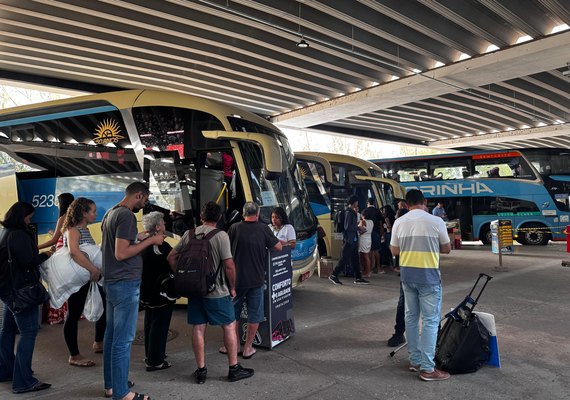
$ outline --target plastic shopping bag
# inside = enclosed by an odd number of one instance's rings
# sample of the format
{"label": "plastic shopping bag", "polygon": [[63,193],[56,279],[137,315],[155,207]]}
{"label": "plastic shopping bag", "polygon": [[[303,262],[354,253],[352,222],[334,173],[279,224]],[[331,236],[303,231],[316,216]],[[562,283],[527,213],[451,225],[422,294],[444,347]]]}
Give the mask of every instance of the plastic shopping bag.
{"label": "plastic shopping bag", "polygon": [[98,283],[94,282],[91,282],[84,307],[83,314],[88,321],[94,322],[98,321],[102,315],[104,311],[104,307],[101,295],[99,291]]}

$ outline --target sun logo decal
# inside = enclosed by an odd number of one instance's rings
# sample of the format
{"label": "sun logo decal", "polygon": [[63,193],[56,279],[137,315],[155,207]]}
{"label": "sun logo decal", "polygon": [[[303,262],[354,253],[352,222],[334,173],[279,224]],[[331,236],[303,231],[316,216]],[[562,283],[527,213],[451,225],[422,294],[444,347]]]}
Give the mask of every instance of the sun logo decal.
{"label": "sun logo decal", "polygon": [[117,142],[125,137],[119,134],[121,131],[120,126],[117,121],[111,119],[107,119],[99,123],[95,131],[95,135],[94,142],[99,145],[106,145],[110,143],[116,144]]}
{"label": "sun logo decal", "polygon": [[301,178],[304,179],[311,174],[309,172],[305,167],[303,167],[298,168],[300,169]]}

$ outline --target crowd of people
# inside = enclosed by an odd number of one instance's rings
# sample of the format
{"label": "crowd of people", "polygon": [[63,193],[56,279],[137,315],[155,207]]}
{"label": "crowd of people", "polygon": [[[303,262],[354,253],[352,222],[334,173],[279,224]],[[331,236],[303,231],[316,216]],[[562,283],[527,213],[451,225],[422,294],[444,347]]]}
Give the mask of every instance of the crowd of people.
{"label": "crowd of people", "polygon": [[[78,325],[91,287],[96,286],[105,309],[96,324],[92,351],[103,353],[104,387],[105,398],[147,400],[149,396],[131,391],[134,383],[129,380],[131,346],[135,336],[139,307],[144,308],[145,370],[151,372],[171,368],[166,358],[166,343],[176,295],[171,287],[178,260],[193,238],[207,239],[213,263],[217,268],[215,289],[205,296],[188,301],[187,320],[192,327],[192,346],[196,361],[195,382],[202,385],[207,378],[204,344],[207,325],[221,326],[224,344],[218,350],[228,358],[228,380],[232,382],[253,376],[255,370],[241,366],[237,358],[250,359],[256,352],[253,343],[260,322],[264,320],[264,299],[266,254],[268,250],[296,246],[295,231],[282,207],[273,209],[270,226],[259,221],[260,207],[254,202],[246,202],[243,208],[243,221],[233,224],[227,233],[216,228],[222,214],[221,206],[213,202],[206,203],[200,212],[201,226],[187,232],[173,249],[165,240],[164,213],[154,211],[143,216],[143,232],[138,232],[135,214],[148,203],[149,191],[145,184],[136,181],[126,188],[124,198],[104,215],[102,222],[101,261],[99,265],[82,250],[82,244],[95,245],[88,226],[97,219],[96,205],[92,200],[67,194],[60,195],[60,214],[52,240],[37,246],[34,232],[28,229],[35,210],[30,203],[17,202],[6,213],[0,233],[0,256],[9,261],[9,268],[0,267],[0,298],[5,305],[3,322],[0,334],[0,381],[11,381],[14,394],[48,389],[51,385],[35,378],[32,369],[32,359],[38,328],[38,306],[20,310],[15,307],[15,291],[27,285],[41,282],[39,268],[58,248],[67,251],[71,260],[86,271],[88,278],[68,297],[63,336],[69,352],[68,364],[79,367],[92,367],[96,362],[81,355],[77,341]],[[428,213],[421,190],[410,190],[395,214],[390,205],[378,210],[370,198],[365,209],[360,215],[357,196],[350,196],[344,215],[342,256],[329,279],[338,286],[341,274],[353,273],[355,284],[368,284],[373,269],[381,273],[388,267],[400,272],[401,280],[395,332],[387,345],[396,346],[408,340],[411,370],[418,371],[422,380],[446,380],[449,375],[434,368],[433,360],[441,303],[441,286],[439,274],[439,253],[450,252],[450,246],[443,220],[445,212]],[[247,318],[244,344],[240,351],[239,329],[236,319]],[[419,340],[419,317],[422,317],[422,334]],[[15,336],[18,331],[21,337],[15,349]],[[66,312],[64,307],[53,312]]]}
{"label": "crowd of people", "polygon": [[[87,226],[97,219],[97,209],[93,200],[64,193],[59,195],[59,217],[52,239],[37,246],[34,232],[29,229],[35,209],[30,203],[17,202],[6,213],[0,233],[0,257],[11,262],[8,268],[0,267],[0,298],[5,305],[0,340],[0,381],[11,381],[13,393],[25,393],[48,389],[51,385],[35,378],[32,369],[32,359],[38,328],[39,306],[18,310],[15,306],[15,291],[33,283],[41,283],[40,267],[56,251],[67,251],[70,260],[84,270],[87,277],[66,299],[65,306],[50,310],[56,324],[65,315],[63,334],[69,353],[68,364],[78,367],[92,367],[96,363],[80,353],[78,342],[78,326],[92,283],[97,287],[104,309],[96,323],[92,351],[103,354],[104,386],[105,398],[145,400],[150,397],[130,390],[135,384],[129,380],[130,353],[136,330],[139,307],[144,308],[145,370],[149,372],[170,368],[171,364],[166,359],[166,342],[176,296],[171,285],[178,257],[188,245],[190,230],[173,249],[165,240],[165,214],[156,211],[143,215],[143,232],[138,232],[135,214],[148,203],[149,191],[145,183],[135,182],[126,188],[124,198],[104,215],[101,224],[102,233],[100,266],[82,248],[83,244],[96,245]],[[193,326],[192,346],[195,354],[197,366],[194,376],[197,383],[205,383],[207,376],[204,351],[206,324],[222,326],[224,342],[220,352],[228,355],[228,380],[232,382],[251,377],[254,369],[243,367],[238,361],[238,355],[247,360],[255,355],[253,340],[260,322],[264,320],[263,292],[265,283],[265,255],[268,249],[281,250],[283,246],[295,247],[296,236],[284,210],[280,207],[273,209],[272,222],[269,226],[259,221],[260,208],[256,203],[246,202],[243,211],[244,220],[233,225],[227,233],[216,228],[222,214],[221,206],[211,201],[200,210],[201,225],[190,233],[203,238],[211,232],[213,237],[208,239],[214,262],[224,270],[216,276],[215,289],[205,297],[192,299],[188,307],[188,323]],[[236,320],[246,303],[247,307],[247,333],[245,343],[240,352]],[[21,338],[15,347],[17,332]]]}

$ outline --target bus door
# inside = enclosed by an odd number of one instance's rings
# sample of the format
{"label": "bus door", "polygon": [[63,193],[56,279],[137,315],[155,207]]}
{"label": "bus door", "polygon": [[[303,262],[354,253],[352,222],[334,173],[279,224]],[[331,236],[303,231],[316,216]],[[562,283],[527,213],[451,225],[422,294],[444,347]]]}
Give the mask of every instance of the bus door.
{"label": "bus door", "polygon": [[306,187],[313,212],[317,218],[321,229],[318,239],[318,243],[319,255],[324,256],[331,254],[331,239],[333,232],[333,228],[330,197],[329,192],[332,181],[332,169],[329,162],[322,157],[304,154],[300,155],[295,154],[295,157]]}
{"label": "bus door", "polygon": [[186,230],[194,228],[196,223],[193,212],[198,205],[193,202],[197,188],[197,178],[195,164],[186,160],[182,160],[177,151],[145,151],[144,170],[144,179],[148,182],[151,193],[150,205],[145,208],[145,212],[156,211],[163,211],[167,231],[179,236],[183,235]]}
{"label": "bus door", "polygon": [[[241,209],[245,201],[256,201],[260,206],[260,219],[265,222],[271,221],[271,212],[278,203],[277,195],[271,183],[273,181],[279,181],[287,167],[279,141],[267,134],[253,132],[231,131],[210,131],[202,131],[202,135],[207,139],[224,140],[229,140],[232,148],[235,161],[235,185],[243,188],[243,197],[237,199],[229,198],[231,209],[227,210],[232,214],[228,215],[228,224],[238,221],[241,214]],[[236,188],[235,191],[239,197],[241,191]]]}

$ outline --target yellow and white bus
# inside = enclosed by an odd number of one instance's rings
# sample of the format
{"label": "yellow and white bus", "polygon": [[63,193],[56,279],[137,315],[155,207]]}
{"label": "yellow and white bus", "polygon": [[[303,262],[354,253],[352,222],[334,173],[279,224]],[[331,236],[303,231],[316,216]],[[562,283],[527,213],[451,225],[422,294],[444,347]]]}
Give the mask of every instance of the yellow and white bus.
{"label": "yellow and white bus", "polygon": [[302,171],[314,214],[318,217],[319,224],[326,235],[319,239],[319,250],[322,255],[326,255],[339,259],[342,240],[342,234],[337,232],[334,222],[336,214],[346,207],[346,202],[351,195],[358,195],[361,210],[365,209],[367,198],[373,198],[378,209],[386,205],[395,206],[396,200],[405,198],[405,188],[395,181],[384,177],[382,170],[376,165],[368,161],[352,156],[339,154],[318,152],[297,152],[295,154],[298,164]]}
{"label": "yellow and white bus", "polygon": [[[297,234],[297,245],[292,255],[294,286],[306,279],[314,272],[317,261],[317,221],[311,209],[304,183],[285,135],[261,117],[232,106],[184,94],[149,90],[129,90],[74,98],[0,110],[0,151],[1,173],[0,210],[2,214],[17,200],[31,202],[36,208],[34,219],[41,242],[47,240],[49,231],[55,227],[57,216],[56,196],[64,192],[93,199],[97,204],[99,221],[107,210],[122,198],[124,189],[131,182],[141,180],[150,183],[152,207],[161,209],[168,215],[167,229],[179,236],[199,223],[199,209],[209,200],[217,201],[223,206],[225,227],[239,220],[244,202],[255,201],[261,206],[261,221],[270,224],[272,208],[279,206],[285,209]],[[92,234],[98,234],[100,229],[92,228]]]}

